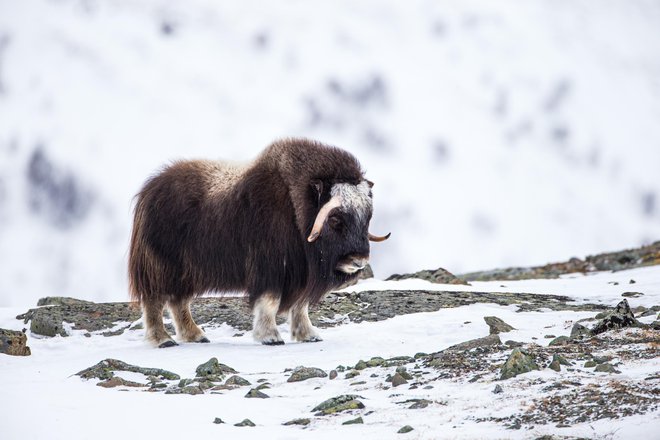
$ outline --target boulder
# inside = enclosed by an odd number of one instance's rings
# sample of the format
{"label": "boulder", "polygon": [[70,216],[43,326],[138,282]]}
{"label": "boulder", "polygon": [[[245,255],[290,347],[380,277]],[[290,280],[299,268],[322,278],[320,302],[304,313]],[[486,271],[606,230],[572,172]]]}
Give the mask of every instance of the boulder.
{"label": "boulder", "polygon": [[27,345],[27,337],[24,332],[4,329],[0,329],[0,353],[4,353],[8,355],[19,356],[27,356],[31,355],[31,351]]}

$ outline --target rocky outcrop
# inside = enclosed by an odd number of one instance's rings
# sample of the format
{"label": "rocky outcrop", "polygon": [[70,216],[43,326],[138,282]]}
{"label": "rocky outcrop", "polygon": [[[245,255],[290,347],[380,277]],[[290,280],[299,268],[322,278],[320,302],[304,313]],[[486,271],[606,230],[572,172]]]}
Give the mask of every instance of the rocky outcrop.
{"label": "rocky outcrop", "polygon": [[528,267],[516,267],[486,271],[475,272],[459,275],[458,277],[467,281],[519,280],[526,279],[552,279],[568,273],[585,273],[599,271],[617,271],[639,267],[660,264],[660,240],[650,245],[621,251],[587,256],[584,260],[577,258],[572,258],[565,262],[547,264],[542,266]]}
{"label": "rocky outcrop", "polygon": [[[335,326],[344,322],[378,321],[406,314],[426,312],[478,303],[492,303],[502,305],[517,305],[521,311],[548,309],[552,310],[597,311],[607,310],[606,305],[578,303],[568,296],[502,292],[460,292],[413,290],[387,290],[389,291],[330,292],[320,304],[310,311],[310,317],[314,325],[321,328]],[[97,332],[110,336],[138,327],[130,324],[140,318],[141,312],[136,303],[93,303],[81,302],[35,308],[16,317],[30,323],[30,330],[35,334],[47,336],[68,336],[65,323],[70,324],[73,329]],[[204,325],[219,325],[225,323],[239,330],[248,331],[252,326],[252,317],[245,299],[234,297],[210,297],[197,299],[191,305],[191,311],[196,323]]]}
{"label": "rocky outcrop", "polygon": [[469,285],[466,281],[454,275],[445,269],[441,268],[433,270],[424,270],[409,274],[394,274],[387,278],[386,281],[395,281],[414,278],[416,279],[420,279],[434,283],[443,284]]}

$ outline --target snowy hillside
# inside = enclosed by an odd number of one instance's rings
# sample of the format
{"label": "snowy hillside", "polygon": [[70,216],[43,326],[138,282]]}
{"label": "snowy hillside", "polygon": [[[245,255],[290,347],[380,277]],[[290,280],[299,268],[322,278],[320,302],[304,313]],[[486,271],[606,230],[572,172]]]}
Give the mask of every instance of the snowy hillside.
{"label": "snowy hillside", "polygon": [[[225,325],[204,325],[211,344],[184,344],[170,349],[153,349],[143,341],[144,331],[128,323],[116,323],[123,333],[100,331],[89,332],[68,326],[67,337],[43,337],[29,331],[27,340],[33,354],[22,358],[0,354],[0,386],[3,404],[0,418],[4,439],[57,439],[178,438],[183,436],[258,439],[266,437],[274,439],[398,438],[397,431],[408,424],[413,430],[399,438],[412,439],[520,439],[539,438],[650,439],[660,430],[658,331],[641,328],[613,329],[589,338],[565,338],[581,325],[596,329],[596,309],[609,310],[626,296],[642,324],[657,323],[660,297],[660,265],[613,273],[575,274],[548,280],[473,282],[471,286],[439,285],[419,280],[391,281],[365,281],[350,290],[377,292],[444,291],[453,296],[465,291],[493,292],[493,296],[538,294],[534,301],[541,301],[533,310],[523,304],[499,305],[486,301],[424,313],[406,314],[375,322],[354,323],[348,315],[336,326],[322,329],[322,343],[290,343],[287,323],[279,327],[287,344],[280,346],[263,346],[253,342],[251,334]],[[83,379],[99,372],[86,369],[105,359],[116,359],[136,366],[161,368],[181,377],[149,378],[138,372],[116,371],[113,380]],[[515,346],[534,356],[538,369],[506,379],[500,370]],[[199,366],[214,357],[250,383],[228,378],[235,373],[201,379]],[[331,397],[353,395],[355,408],[327,414],[315,407]],[[26,309],[0,307],[0,328],[21,329],[25,324],[14,317]],[[490,336],[486,316],[496,316],[515,329]],[[299,366],[319,368],[318,376],[294,383],[291,370]],[[255,427],[233,426],[248,418]],[[449,348],[469,340],[473,347]],[[568,295],[561,303],[552,302],[555,295]],[[563,364],[548,365],[556,357]],[[159,371],[145,373],[151,375],[170,374]],[[282,424],[296,419],[294,426]]]}
{"label": "snowy hillside", "polygon": [[70,295],[97,301],[126,299],[125,258],[131,219],[131,199],[147,176],[169,161],[188,156],[248,160],[277,137],[308,136],[355,152],[375,184],[374,233],[393,232],[392,239],[372,252],[376,276],[442,266],[459,273],[489,267],[538,263],[649,242],[660,237],[660,37],[660,5],[652,0],[618,1],[367,1],[277,2],[194,0],[175,2],[164,0],[0,0],[0,306],[29,305],[45,295]]}

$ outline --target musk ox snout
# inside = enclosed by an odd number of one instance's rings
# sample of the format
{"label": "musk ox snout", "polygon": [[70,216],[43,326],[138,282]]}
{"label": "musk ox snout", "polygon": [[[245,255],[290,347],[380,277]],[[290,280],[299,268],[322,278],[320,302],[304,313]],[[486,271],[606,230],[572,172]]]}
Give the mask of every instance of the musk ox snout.
{"label": "musk ox snout", "polygon": [[365,268],[369,262],[369,256],[359,255],[350,255],[341,259],[337,265],[336,269],[341,272],[348,274],[352,274],[361,270]]}

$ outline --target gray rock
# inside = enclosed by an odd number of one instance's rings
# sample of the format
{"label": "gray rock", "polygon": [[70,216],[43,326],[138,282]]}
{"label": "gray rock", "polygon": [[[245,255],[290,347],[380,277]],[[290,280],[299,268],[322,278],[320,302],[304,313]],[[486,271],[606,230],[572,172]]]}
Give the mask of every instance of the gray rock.
{"label": "gray rock", "polygon": [[217,358],[213,357],[206,362],[199,365],[196,369],[196,373],[197,377],[203,377],[214,376],[219,377],[221,381],[225,374],[234,374],[238,372],[230,367],[219,362]]}
{"label": "gray rock", "polygon": [[620,295],[626,298],[635,298],[643,296],[644,294],[640,292],[625,292]]}
{"label": "gray rock", "polygon": [[554,360],[549,364],[548,368],[549,368],[557,372],[560,372],[561,368],[560,363],[556,360]]}
{"label": "gray rock", "polygon": [[27,356],[31,355],[31,351],[27,344],[27,337],[24,332],[4,329],[0,329],[0,353],[4,353],[8,355],[17,356]]}
{"label": "gray rock", "polygon": [[538,366],[529,354],[523,351],[518,348],[514,348],[509,357],[501,369],[501,375],[500,377],[502,380],[507,379],[535,370],[539,370]]}
{"label": "gray rock", "polygon": [[255,427],[256,425],[249,419],[244,419],[244,420],[238,423],[234,424],[234,426],[239,427]]}
{"label": "gray rock", "polygon": [[87,304],[94,304],[93,302],[89,301],[82,300],[70,297],[61,297],[58,296],[54,297],[44,297],[39,299],[36,306],[42,307],[40,306],[55,305],[66,305],[64,306]]}
{"label": "gray rock", "polygon": [[408,383],[408,382],[401,374],[397,373],[392,377],[392,386],[395,387]]}
{"label": "gray rock", "polygon": [[620,371],[616,370],[611,364],[607,363],[604,363],[597,365],[594,371],[598,372],[611,373],[620,373]]}
{"label": "gray rock", "polygon": [[502,386],[498,384],[498,385],[494,386],[496,387],[492,390],[492,393],[497,394],[499,394],[503,392]]}
{"label": "gray rock", "polygon": [[407,371],[406,367],[402,366],[400,366],[396,368],[396,373],[400,374],[404,379],[408,380],[412,380],[413,378]]}
{"label": "gray rock", "polygon": [[309,425],[310,423],[311,422],[309,418],[297,418],[283,423],[284,426],[298,425],[303,426]]}
{"label": "gray rock", "polygon": [[313,378],[323,378],[329,376],[326,372],[321,369],[313,367],[306,367],[300,366],[295,368],[293,372],[289,378],[288,378],[287,382],[297,382],[307,380]]}
{"label": "gray rock", "polygon": [[251,389],[245,396],[245,398],[261,398],[259,399],[269,398],[270,396],[257,389]]}
{"label": "gray rock", "polygon": [[357,417],[357,418],[346,421],[341,424],[344,425],[348,425],[359,424],[363,424],[364,422],[362,418],[363,417]]}
{"label": "gray rock", "polygon": [[248,386],[252,384],[247,380],[237,375],[233,375],[226,380],[225,385],[230,386]]}
{"label": "gray rock", "polygon": [[332,380],[336,379],[338,375],[338,372],[335,370],[331,370],[329,374],[329,379]]}
{"label": "gray rock", "polygon": [[318,412],[316,411],[324,412],[341,406],[350,402],[358,401],[362,397],[358,395],[349,394],[345,395],[342,395],[331,398],[324,401],[312,409],[312,412]]}
{"label": "gray rock", "polygon": [[95,385],[106,388],[112,388],[120,386],[133,387],[147,387],[147,384],[144,384],[132,381],[126,380],[117,376],[111,378],[104,381],[99,382]]}
{"label": "gray rock", "polygon": [[414,430],[410,425],[405,425],[396,432],[400,434],[405,434],[410,432]]}
{"label": "gray rock", "polygon": [[113,359],[106,359],[93,366],[76,373],[79,376],[84,379],[90,379],[95,378],[105,380],[114,377],[114,371],[124,371],[140,373],[146,376],[154,376],[168,380],[178,380],[181,378],[176,374],[162,369],[141,367],[129,364],[119,360]]}
{"label": "gray rock", "polygon": [[496,334],[491,334],[491,335],[481,338],[471,340],[454,345],[447,348],[446,351],[467,351],[475,348],[482,347],[497,345],[501,344],[501,338]]}
{"label": "gray rock", "polygon": [[551,341],[548,346],[559,346],[566,345],[572,343],[571,339],[569,337],[565,336],[559,336]]}
{"label": "gray rock", "polygon": [[595,361],[591,360],[587,361],[586,361],[584,365],[584,368],[593,368],[597,366],[598,365]]}
{"label": "gray rock", "polygon": [[225,424],[225,422],[220,418],[216,417],[213,422],[215,424]]}
{"label": "gray rock", "polygon": [[494,334],[505,333],[516,329],[506,323],[501,319],[497,317],[493,316],[487,316],[483,318],[488,325],[490,329],[490,335]]}
{"label": "gray rock", "polygon": [[587,337],[591,336],[591,332],[588,328],[581,324],[576,322],[572,327],[570,337],[575,339],[576,338],[580,338],[584,336]]}
{"label": "gray rock", "polygon": [[629,305],[626,299],[625,299],[618,303],[614,311],[608,316],[600,321],[592,328],[591,333],[595,335],[614,329],[619,329],[627,327],[642,327],[641,323],[635,319],[634,315],[630,309]]}
{"label": "gray rock", "polygon": [[351,370],[345,374],[345,379],[351,379],[361,374],[360,373],[360,372],[356,370]]}
{"label": "gray rock", "polygon": [[422,399],[412,399],[413,403],[412,404],[408,409],[423,409],[427,407],[432,403],[430,400]]}
{"label": "gray rock", "polygon": [[392,275],[385,280],[388,281],[394,281],[413,278],[425,280],[434,283],[442,284],[465,285],[469,285],[466,281],[455,276],[448,271],[442,268],[439,268],[434,270],[424,270],[414,273],[401,275],[397,274]]}

